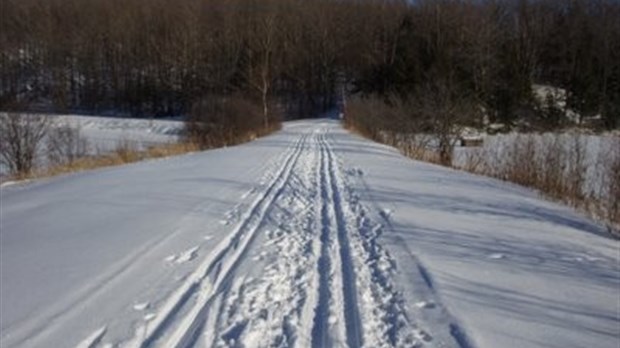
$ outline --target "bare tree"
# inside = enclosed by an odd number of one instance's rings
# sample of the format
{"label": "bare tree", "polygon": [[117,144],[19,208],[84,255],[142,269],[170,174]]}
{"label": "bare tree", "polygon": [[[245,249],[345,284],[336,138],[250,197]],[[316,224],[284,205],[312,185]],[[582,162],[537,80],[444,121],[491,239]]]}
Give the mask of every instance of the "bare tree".
{"label": "bare tree", "polygon": [[0,161],[8,167],[10,173],[14,175],[22,175],[29,174],[35,166],[35,162],[43,140],[50,129],[50,119],[46,116],[35,115],[10,112],[0,114]]}
{"label": "bare tree", "polygon": [[81,130],[80,126],[74,127],[67,123],[50,129],[46,144],[47,143],[48,158],[52,164],[66,164],[71,163],[78,159],[87,155],[88,153],[88,143],[87,139],[81,136]]}
{"label": "bare tree", "polygon": [[269,129],[269,95],[272,89],[273,81],[276,75],[276,69],[279,65],[275,62],[277,51],[278,39],[277,35],[279,31],[280,18],[274,3],[265,2],[259,6],[261,13],[255,17],[248,27],[249,62],[247,75],[250,86],[259,92],[263,111],[263,125],[265,129]]}
{"label": "bare tree", "polygon": [[418,89],[414,98],[414,103],[417,108],[417,116],[421,117],[426,126],[437,138],[437,146],[440,163],[448,166],[452,164],[453,149],[456,144],[464,126],[478,118],[479,110],[469,96],[458,89],[454,83],[445,79],[437,79],[430,81],[422,87]]}

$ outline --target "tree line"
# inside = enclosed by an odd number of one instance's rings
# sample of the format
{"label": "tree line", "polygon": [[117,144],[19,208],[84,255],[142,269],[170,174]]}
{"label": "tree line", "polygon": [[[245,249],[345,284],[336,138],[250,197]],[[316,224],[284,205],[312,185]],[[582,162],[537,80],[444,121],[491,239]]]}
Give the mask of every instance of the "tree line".
{"label": "tree line", "polygon": [[[384,127],[401,127],[403,123],[426,115],[434,121],[420,127],[446,126],[455,122],[479,124],[483,118],[512,125],[519,120],[552,126],[561,124],[568,109],[583,117],[600,115],[603,126],[611,129],[620,125],[620,2],[613,0],[445,0],[430,1],[354,0],[1,0],[0,29],[0,109],[41,106],[54,111],[82,110],[90,113],[112,111],[151,117],[191,113],[210,99],[242,98],[256,104],[261,125],[268,126],[278,114],[288,117],[308,117],[342,104],[342,95],[358,95],[363,101],[374,97],[389,106],[414,105],[414,110],[397,119],[381,118]],[[552,100],[538,101],[534,95],[532,84],[552,85],[567,91],[563,103]],[[452,110],[452,104],[464,111]],[[439,105],[443,111],[433,112]]]}

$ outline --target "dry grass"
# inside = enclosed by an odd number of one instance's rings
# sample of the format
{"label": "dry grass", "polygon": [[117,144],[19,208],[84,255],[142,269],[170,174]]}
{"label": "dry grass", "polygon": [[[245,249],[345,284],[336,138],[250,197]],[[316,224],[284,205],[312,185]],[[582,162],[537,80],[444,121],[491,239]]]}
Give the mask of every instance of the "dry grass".
{"label": "dry grass", "polygon": [[199,151],[199,147],[191,143],[174,143],[152,146],[142,151],[138,150],[129,141],[120,141],[115,151],[105,154],[81,157],[69,162],[60,164],[55,164],[43,169],[34,170],[27,174],[22,173],[11,176],[7,180],[22,180],[49,177],[67,173],[78,172],[113,166],[121,165],[145,160],[179,155],[192,152]]}
{"label": "dry grass", "polygon": [[419,119],[412,117],[412,105],[397,99],[390,99],[390,105],[377,98],[369,98],[367,99],[354,99],[348,102],[344,124],[345,128],[366,138],[394,147],[406,156],[418,160],[440,164],[441,160],[439,153],[430,147],[431,137],[418,133],[423,126]]}
{"label": "dry grass", "polygon": [[137,145],[129,140],[123,139],[119,141],[114,151],[97,155],[80,157],[73,160],[60,163],[53,164],[45,168],[41,168],[32,170],[28,173],[18,173],[2,179],[5,181],[22,180],[56,176],[62,174],[91,170],[99,168],[121,165],[149,159],[153,159],[174,156],[193,152],[206,150],[228,145],[238,144],[251,141],[259,137],[267,135],[281,128],[279,122],[273,124],[267,129],[262,128],[254,131],[248,131],[231,138],[231,142],[227,144],[215,143],[210,146],[200,145],[191,141],[185,141],[151,146],[143,150],[138,149]]}
{"label": "dry grass", "polygon": [[[620,236],[620,137],[614,137],[608,147],[602,147],[594,165],[601,184],[596,191],[587,186],[586,179],[589,164],[586,160],[586,146],[583,136],[578,134],[565,137],[559,134],[543,137],[532,134],[518,134],[507,148],[482,147],[468,153],[458,167],[453,163],[452,167],[477,174],[493,177],[536,189],[545,196],[573,207],[591,217],[606,223],[610,232]],[[346,128],[372,140],[395,147],[406,156],[414,159],[441,165],[440,155],[429,143],[429,137],[415,133],[415,129],[399,125],[399,117],[384,104],[371,101],[364,101],[349,104],[345,121]]]}
{"label": "dry grass", "polygon": [[[620,149],[620,138],[612,139],[608,146],[599,148],[599,153],[593,164],[588,164],[586,160],[586,144],[584,138],[579,134],[564,136],[558,134],[544,137],[530,134],[519,134],[504,151],[491,148],[481,148],[476,151],[468,153],[458,169],[500,179],[536,189],[544,195],[573,207],[594,218],[604,221],[612,232],[620,230]],[[588,165],[594,165],[599,185],[594,189],[588,186],[586,180]]]}
{"label": "dry grass", "polygon": [[[32,164],[23,170],[13,170],[9,177],[2,178],[2,180],[21,180],[53,176],[62,174],[130,163],[150,159],[178,155],[190,152],[205,150],[244,143],[269,134],[279,129],[281,124],[279,115],[271,115],[268,128],[264,126],[261,110],[255,103],[237,96],[213,98],[198,104],[193,111],[192,118],[186,122],[186,135],[181,142],[150,146],[145,149],[129,139],[120,139],[113,151],[89,156],[88,143],[80,134],[79,129],[73,129],[67,124],[49,132],[47,155],[48,165],[44,168],[33,168],[37,146],[31,146]],[[21,145],[19,133],[12,138],[2,142],[2,149],[4,154],[4,143],[11,144],[16,143]],[[27,130],[33,127],[20,127]]]}

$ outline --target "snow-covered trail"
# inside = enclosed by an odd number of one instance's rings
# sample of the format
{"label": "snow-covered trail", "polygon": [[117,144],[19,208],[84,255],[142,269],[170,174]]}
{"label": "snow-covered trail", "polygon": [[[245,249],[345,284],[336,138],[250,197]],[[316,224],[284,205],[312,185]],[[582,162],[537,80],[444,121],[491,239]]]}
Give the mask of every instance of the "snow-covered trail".
{"label": "snow-covered trail", "polygon": [[[164,302],[155,318],[138,327],[134,336],[125,346],[132,347],[162,346],[167,347],[207,346],[212,347],[265,347],[278,346],[348,347],[412,346],[431,339],[429,335],[407,322],[403,307],[383,305],[396,300],[398,295],[385,288],[390,277],[388,256],[375,248],[372,234],[365,235],[356,227],[364,212],[360,209],[355,209],[344,199],[346,187],[344,175],[328,140],[328,127],[319,127],[311,133],[303,134],[288,151],[275,171],[268,174],[268,183],[256,196],[228,236],[219,243],[189,277]],[[385,270],[374,265],[378,262],[385,262]]]}
{"label": "snow-covered trail", "polygon": [[20,186],[2,188],[1,277],[1,338],[3,347],[521,347],[588,346],[613,347],[619,343],[619,316],[620,254],[618,242],[596,234],[598,227],[561,207],[537,199],[531,192],[510,185],[404,159],[391,149],[348,134],[333,120],[291,122],[279,133],[242,146],[63,177]]}

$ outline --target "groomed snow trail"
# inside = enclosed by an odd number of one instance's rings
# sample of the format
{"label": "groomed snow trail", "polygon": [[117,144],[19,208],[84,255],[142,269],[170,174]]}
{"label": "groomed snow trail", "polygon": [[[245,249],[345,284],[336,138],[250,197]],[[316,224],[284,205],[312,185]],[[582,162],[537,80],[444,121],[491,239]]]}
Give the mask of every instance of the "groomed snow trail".
{"label": "groomed snow trail", "polygon": [[[334,120],[313,120],[287,123],[282,132],[241,146],[71,176],[2,189],[2,228],[0,236],[2,276],[1,347],[179,348],[200,347],[231,348],[289,347],[470,348],[521,347],[584,346],[613,347],[620,343],[620,304],[614,307],[614,291],[620,287],[620,243],[598,235],[594,225],[525,191],[502,183],[412,161],[383,146],[350,135]],[[503,210],[500,204],[513,201],[511,209]]]}
{"label": "groomed snow trail", "polygon": [[155,317],[138,325],[133,338],[120,344],[124,347],[324,347],[422,347],[433,338],[407,319],[404,302],[390,283],[395,264],[375,240],[381,226],[370,221],[347,185],[348,176],[355,178],[358,172],[344,170],[330,144],[328,127],[321,127],[309,133],[303,134],[266,176],[269,181],[259,192],[253,192],[254,199],[242,213],[237,207],[227,217],[242,215],[227,237],[208,253],[195,270],[162,302]]}
{"label": "groomed snow trail", "polygon": [[[131,348],[154,347],[421,347],[432,343],[432,337],[408,319],[405,304],[400,294],[392,287],[391,274],[394,270],[394,262],[376,240],[382,226],[371,221],[347,183],[361,174],[358,170],[345,170],[332,148],[328,125],[302,134],[266,172],[264,185],[241,196],[250,203],[237,205],[223,217],[223,224],[232,226],[230,232],[200,260],[195,269],[164,299],[150,309],[153,314],[134,324],[133,337],[114,344]],[[98,329],[80,344],[94,347],[105,342],[105,330]],[[168,258],[169,262],[184,263],[196,257],[198,246]],[[144,310],[145,304],[136,306]]]}

